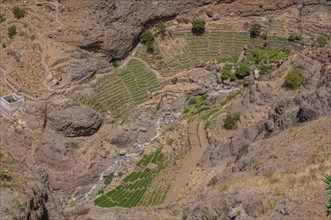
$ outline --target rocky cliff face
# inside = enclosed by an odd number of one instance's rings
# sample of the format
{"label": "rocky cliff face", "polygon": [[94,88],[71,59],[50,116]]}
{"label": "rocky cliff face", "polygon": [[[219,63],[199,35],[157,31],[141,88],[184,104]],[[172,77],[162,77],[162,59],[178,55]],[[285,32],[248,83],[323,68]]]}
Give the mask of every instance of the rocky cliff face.
{"label": "rocky cliff face", "polygon": [[10,152],[3,149],[1,151],[1,171],[0,188],[1,194],[0,201],[1,207],[0,212],[3,219],[29,219],[33,220],[42,219],[62,219],[61,212],[57,204],[49,187],[49,181],[47,173],[43,169],[35,170],[30,170],[23,162],[12,156]]}
{"label": "rocky cliff face", "polygon": [[[118,1],[120,0],[114,0],[110,1],[97,1],[85,2],[81,4],[77,4],[72,1],[62,1],[63,7],[61,14],[60,21],[64,24],[62,32],[55,37],[57,38],[88,51],[101,52],[111,59],[122,59],[130,52],[139,41],[139,34],[143,31],[160,21],[173,19],[180,14],[194,9],[201,6],[213,3],[223,3],[232,2],[235,0],[213,0],[193,1],[189,0],[173,1],[137,1],[133,2],[128,0]],[[73,20],[73,12],[76,12]],[[68,37],[63,38],[63,34]]]}

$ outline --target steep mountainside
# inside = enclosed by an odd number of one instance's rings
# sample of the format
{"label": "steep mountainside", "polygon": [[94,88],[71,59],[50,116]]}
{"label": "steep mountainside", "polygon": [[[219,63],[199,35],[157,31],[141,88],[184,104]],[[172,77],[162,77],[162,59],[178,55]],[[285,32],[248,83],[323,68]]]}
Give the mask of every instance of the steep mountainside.
{"label": "steep mountainside", "polygon": [[[280,1],[258,0],[158,0],[102,0],[80,1],[69,0],[29,1],[16,1],[2,0],[0,4],[0,96],[15,92],[25,96],[25,102],[11,118],[0,115],[0,215],[5,219],[246,219],[325,219],[323,203],[326,199],[323,183],[320,179],[331,171],[331,29],[331,2],[326,0],[284,0]],[[299,71],[304,82],[292,90],[285,82],[286,75],[293,70]],[[191,21],[202,18],[206,23],[205,32],[199,37],[191,33]],[[139,38],[146,29],[154,35],[153,52],[149,53]],[[260,37],[251,38],[250,29],[255,23],[260,25]],[[165,22],[166,36],[156,35],[158,22]],[[226,121],[231,112],[232,120],[227,127]],[[290,34],[301,39],[289,41]],[[327,41],[322,46],[318,38]]]}

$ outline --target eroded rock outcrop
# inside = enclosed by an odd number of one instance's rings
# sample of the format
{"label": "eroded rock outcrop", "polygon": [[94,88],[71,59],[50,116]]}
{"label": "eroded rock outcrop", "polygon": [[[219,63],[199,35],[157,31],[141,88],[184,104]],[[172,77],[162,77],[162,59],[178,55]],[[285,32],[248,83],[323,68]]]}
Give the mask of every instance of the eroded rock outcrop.
{"label": "eroded rock outcrop", "polygon": [[52,128],[60,132],[65,136],[69,137],[84,136],[88,136],[93,134],[97,132],[100,127],[102,123],[102,119],[95,111],[90,108],[86,106],[81,106],[72,105],[59,109],[53,108],[49,114],[48,113],[49,124]]}

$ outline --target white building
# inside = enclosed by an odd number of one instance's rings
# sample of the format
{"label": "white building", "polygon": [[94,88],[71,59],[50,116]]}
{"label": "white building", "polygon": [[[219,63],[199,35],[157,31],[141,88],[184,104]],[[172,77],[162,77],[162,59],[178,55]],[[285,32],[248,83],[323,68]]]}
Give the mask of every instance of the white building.
{"label": "white building", "polygon": [[14,93],[1,97],[0,104],[0,108],[1,114],[9,118],[11,118],[11,117],[15,111],[17,111],[21,105],[22,105],[25,100],[24,96],[22,96],[16,93]]}

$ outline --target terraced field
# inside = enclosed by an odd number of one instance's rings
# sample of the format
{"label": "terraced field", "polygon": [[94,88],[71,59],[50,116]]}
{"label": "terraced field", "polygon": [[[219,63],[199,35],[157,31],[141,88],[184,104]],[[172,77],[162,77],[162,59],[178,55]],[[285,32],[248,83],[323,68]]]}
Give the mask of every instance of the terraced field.
{"label": "terraced field", "polygon": [[144,63],[135,59],[131,59],[127,65],[126,70],[100,79],[95,82],[90,86],[96,91],[96,95],[88,99],[82,96],[76,99],[76,103],[77,102],[81,104],[86,104],[90,106],[96,110],[102,112],[110,110],[114,117],[117,117],[121,115],[125,112],[129,110],[131,106],[140,102],[147,100],[149,97],[149,92],[159,89],[163,85],[152,72],[146,67]]}
{"label": "terraced field", "polygon": [[[165,198],[168,188],[157,188],[153,189],[153,193],[145,194],[151,184],[153,180],[159,173],[163,169],[164,163],[164,156],[159,149],[154,153],[149,155],[145,155],[136,165],[135,171],[131,173],[122,180],[122,183],[112,190],[99,197],[94,201],[97,206],[104,207],[112,207],[119,206],[123,207],[146,206],[161,204]],[[145,169],[152,164],[155,164],[155,169],[149,170]]]}
{"label": "terraced field", "polygon": [[196,36],[188,31],[173,33],[174,38],[184,38],[186,43],[182,53],[174,56],[172,59],[166,59],[159,53],[157,48],[153,55],[147,55],[144,48],[137,52],[137,56],[143,59],[147,62],[154,68],[160,70],[163,76],[167,76],[170,75],[178,69],[185,67],[189,67],[200,61],[206,61],[215,59],[220,60],[233,57],[238,57],[240,53],[246,44],[253,48],[262,46],[266,43],[270,48],[289,49],[295,50],[301,48],[301,44],[290,42],[285,38],[282,38],[274,36],[270,36],[265,40],[261,38],[251,38],[248,32],[228,32],[212,30],[206,32],[201,36]]}

